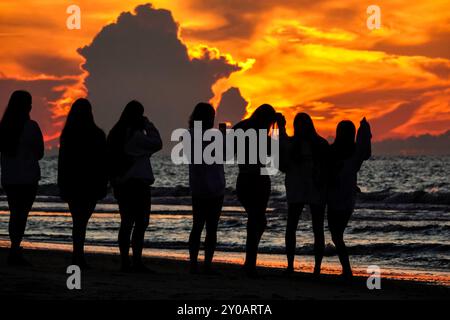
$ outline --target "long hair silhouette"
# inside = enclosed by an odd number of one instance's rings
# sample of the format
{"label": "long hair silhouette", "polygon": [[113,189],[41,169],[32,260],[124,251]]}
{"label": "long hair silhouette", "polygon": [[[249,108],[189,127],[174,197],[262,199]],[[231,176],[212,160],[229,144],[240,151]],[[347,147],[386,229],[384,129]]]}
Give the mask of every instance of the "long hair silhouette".
{"label": "long hair silhouette", "polygon": [[198,121],[202,122],[202,129],[205,130],[211,129],[214,125],[215,113],[215,109],[208,103],[201,102],[196,105],[189,119],[189,128],[194,128],[194,121]]}
{"label": "long hair silhouette", "polygon": [[22,90],[17,90],[12,93],[0,124],[0,151],[5,152],[15,152],[17,146],[25,125],[28,120],[30,120],[30,113],[32,109],[32,97],[29,92]]}
{"label": "long hair silhouette", "polygon": [[270,127],[274,124],[275,120],[276,112],[274,108],[270,105],[268,104],[264,104],[260,106],[259,106],[252,114],[249,119],[249,121],[254,129],[270,129]]}
{"label": "long hair silhouette", "polygon": [[44,143],[42,133],[38,124],[30,119],[30,114],[32,107],[32,96],[26,91],[20,90],[12,93],[0,124],[1,179],[2,186],[6,194],[10,213],[10,218],[8,230],[11,242],[11,248],[8,260],[8,264],[16,266],[30,266],[29,262],[23,258],[22,251],[20,245],[23,238],[26,227],[28,216],[36,196],[39,181],[41,177],[39,161],[44,156]]}
{"label": "long hair silhouette", "polygon": [[334,156],[339,160],[343,160],[348,158],[354,153],[355,149],[355,141],[356,129],[354,124],[349,120],[342,120],[338,125],[336,131],[336,135],[335,140],[331,147],[332,147],[333,156]]}
{"label": "long hair silhouette", "polygon": [[299,113],[295,116],[293,126],[294,124],[294,137],[297,139],[303,139],[312,140],[316,138],[317,137],[317,133],[313,122],[311,118],[308,114],[304,113]]}
{"label": "long hair silhouette", "polygon": [[84,255],[84,246],[88,222],[94,211],[97,201],[105,197],[107,192],[106,151],[106,138],[104,132],[95,124],[90,101],[81,97],[74,102],[68,115],[61,135],[58,162],[58,184],[61,198],[67,202],[71,213],[73,224],[72,234],[73,246],[72,264],[76,264],[82,268],[88,268]]}
{"label": "long hair silhouette", "polygon": [[75,143],[84,144],[84,140],[83,137],[90,137],[94,133],[100,130],[95,123],[92,111],[92,107],[90,103],[87,99],[81,98],[76,100],[72,106],[70,111],[67,117],[65,125],[62,131],[60,139],[61,143],[68,141]]}
{"label": "long hair silhouette", "polygon": [[311,118],[308,114],[304,113],[298,113],[295,117],[293,122],[294,130],[294,135],[292,138],[293,143],[294,141],[293,156],[294,159],[301,160],[301,150],[302,152],[301,146],[302,142],[306,142],[310,143],[312,148],[313,154],[316,154],[318,147],[318,143],[320,143],[320,136],[318,135],[313,122]]}

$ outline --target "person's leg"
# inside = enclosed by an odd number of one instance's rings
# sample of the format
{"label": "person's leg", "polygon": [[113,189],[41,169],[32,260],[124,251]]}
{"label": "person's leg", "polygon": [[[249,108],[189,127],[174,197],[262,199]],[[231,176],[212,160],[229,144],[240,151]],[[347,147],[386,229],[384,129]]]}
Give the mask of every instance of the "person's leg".
{"label": "person's leg", "polygon": [[217,241],[217,233],[218,225],[223,204],[223,196],[220,196],[209,199],[208,204],[208,211],[206,214],[206,227],[205,250],[205,269],[210,272],[211,266],[215,250]]}
{"label": "person's leg", "polygon": [[72,216],[73,224],[72,237],[73,235],[73,263],[78,265],[82,267],[87,267],[84,255],[84,246],[85,242],[87,225],[90,218],[92,214],[95,209],[96,201],[82,200],[80,201],[69,201],[69,208]]}
{"label": "person's leg", "polygon": [[193,196],[192,198],[193,218],[193,222],[191,231],[189,239],[189,249],[191,268],[191,273],[196,273],[198,270],[198,257],[201,239],[201,234],[205,225],[206,215],[204,204],[205,199],[203,199]]}
{"label": "person's leg", "polygon": [[348,223],[351,213],[347,212],[331,211],[329,213],[329,219],[328,217],[330,231],[332,236],[332,240],[336,248],[337,253],[342,267],[342,275],[346,278],[352,278],[352,271],[349,259],[348,252],[344,240],[344,235],[345,229]]}
{"label": "person's leg", "polygon": [[325,205],[310,205],[311,214],[312,218],[312,222],[314,237],[314,248],[315,260],[314,275],[320,275],[321,270],[321,266],[324,254],[325,246],[324,225],[325,209]]}
{"label": "person's leg", "polygon": [[129,253],[131,232],[133,228],[134,222],[133,206],[132,202],[123,195],[121,195],[118,200],[121,221],[118,238],[120,252],[121,258],[121,269],[124,271],[128,271],[130,267]]}
{"label": "person's leg", "polygon": [[7,196],[7,200],[10,212],[9,227],[9,234],[11,245],[11,253],[15,252],[20,248],[20,244],[23,236],[20,231],[21,219],[21,212],[20,208],[21,206],[20,196],[20,192],[18,186],[4,186],[5,191]]}
{"label": "person's leg", "polygon": [[149,224],[150,213],[141,213],[140,217],[137,217],[133,231],[132,238],[133,263],[133,265],[138,267],[143,266],[142,258],[142,254],[145,235],[146,230]]}
{"label": "person's leg", "polygon": [[246,251],[245,263],[245,267],[249,273],[254,272],[256,267],[257,252],[258,242],[258,220],[257,215],[259,215],[255,211],[254,207],[248,205],[244,207],[248,215],[247,226]]}
{"label": "person's leg", "polygon": [[255,253],[254,263],[256,268],[257,253],[260,241],[265,230],[267,226],[266,212],[271,191],[271,182],[269,176],[260,176],[256,184],[259,186],[256,190],[256,192],[251,195],[255,198],[251,199],[254,204],[255,213],[257,229],[257,233]]}
{"label": "person's leg", "polygon": [[267,226],[266,209],[267,208],[261,208],[258,210],[257,219],[257,247],[258,247],[263,234]]}
{"label": "person's leg", "polygon": [[83,223],[82,222],[82,209],[80,209],[78,201],[69,201],[68,204],[72,219],[73,226],[72,229],[72,239],[73,245],[72,260],[72,264],[78,265],[81,254],[82,232],[83,232],[82,227]]}
{"label": "person's leg", "polygon": [[10,264],[23,265],[30,265],[27,261],[22,258],[21,251],[21,247],[20,247],[26,227],[27,219],[35,198],[37,190],[37,185],[17,185],[13,186],[5,186],[5,190],[7,195],[10,211],[9,232],[11,243],[10,257],[9,260]]}
{"label": "person's leg", "polygon": [[237,197],[247,214],[246,239],[246,254],[245,258],[244,267],[247,271],[252,263],[251,262],[253,254],[252,252],[254,247],[254,243],[256,243],[256,234],[254,222],[253,220],[251,199],[248,190],[249,186],[248,179],[244,174],[239,174],[237,179],[236,188]]}
{"label": "person's leg", "polygon": [[246,270],[249,275],[254,275],[256,271],[257,253],[259,243],[267,225],[266,214],[266,210],[270,193],[270,178],[266,176],[260,176],[252,175],[244,177],[239,187],[239,178],[238,181],[239,190],[238,193],[239,199],[246,211],[248,216],[247,229],[246,254],[245,265]]}
{"label": "person's leg", "polygon": [[256,269],[257,256],[258,246],[267,224],[265,213],[265,208],[262,208],[258,203],[254,203],[254,201],[251,201],[244,207],[248,215],[247,230],[246,252],[246,256],[245,265],[249,273],[253,273]]}
{"label": "person's leg", "polygon": [[10,210],[9,231],[12,249],[19,249],[26,227],[27,218],[33,204],[36,195],[37,187],[32,185],[13,185],[5,187],[5,189]]}
{"label": "person's leg", "polygon": [[133,262],[133,266],[136,271],[150,271],[143,265],[142,258],[142,254],[145,235],[146,230],[149,224],[150,213],[151,209],[151,194],[150,187],[144,184],[140,184],[136,187],[135,194],[136,198],[134,200],[135,206],[135,223],[132,238]]}
{"label": "person's leg", "polygon": [[285,236],[285,240],[287,260],[288,261],[287,272],[294,272],[294,263],[296,244],[296,233],[299,219],[303,210],[304,205],[300,203],[288,203],[288,214],[286,231]]}

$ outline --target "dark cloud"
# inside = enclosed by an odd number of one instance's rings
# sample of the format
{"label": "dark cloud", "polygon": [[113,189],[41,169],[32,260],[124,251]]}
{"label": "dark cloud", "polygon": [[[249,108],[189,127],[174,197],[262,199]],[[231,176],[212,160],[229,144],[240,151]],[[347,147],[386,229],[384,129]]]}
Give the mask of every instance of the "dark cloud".
{"label": "dark cloud", "polygon": [[195,1],[190,1],[190,7],[197,10],[201,10],[209,12],[226,13],[226,14],[233,13],[238,14],[243,16],[249,13],[260,13],[275,8],[289,8],[301,10],[304,10],[321,4],[327,2],[327,0],[287,0],[283,1],[277,0],[266,0],[262,1],[248,0],[212,0],[204,1],[199,0]]}
{"label": "dark cloud", "polygon": [[330,103],[335,107],[317,114],[326,118],[331,118],[339,114],[338,110],[350,110],[359,108],[363,106],[366,108],[379,105],[393,105],[398,102],[400,104],[393,110],[377,118],[369,119],[371,123],[374,135],[378,140],[382,139],[392,134],[395,129],[403,125],[413,118],[415,113],[431,98],[425,94],[434,91],[445,90],[446,86],[433,86],[421,88],[401,88],[353,91],[326,97],[319,99],[320,102]]}
{"label": "dark cloud", "polygon": [[276,0],[266,0],[262,1],[246,0],[212,0],[204,1],[197,0],[190,2],[190,7],[195,10],[215,13],[225,20],[225,24],[210,30],[200,30],[183,28],[183,34],[213,41],[225,39],[246,39],[251,37],[260,23],[264,23],[264,14],[272,9],[279,8],[288,8],[303,12],[326,1],[326,0],[317,1],[305,0],[286,0],[282,1]]}
{"label": "dark cloud", "polygon": [[417,99],[417,97],[422,95],[427,92],[447,89],[447,86],[428,86],[430,87],[416,88],[401,88],[366,90],[351,91],[331,96],[322,97],[320,100],[325,102],[329,102],[340,108],[352,108],[359,107],[362,105],[367,105],[368,100],[373,104],[385,101],[409,101]]}
{"label": "dark cloud", "polygon": [[248,103],[242,96],[239,89],[232,87],[222,94],[220,103],[217,110],[217,114],[216,118],[218,123],[225,122],[229,122],[234,125],[238,122],[245,116],[246,112],[246,107]]}
{"label": "dark cloud", "polygon": [[294,106],[286,107],[282,109],[284,115],[289,115],[293,119],[297,113],[303,112],[308,114],[312,117],[322,117],[326,119],[331,119],[339,115],[339,111],[335,108],[321,108],[314,104],[317,103],[321,104],[318,100],[317,102],[313,102],[301,104]]}
{"label": "dark cloud", "polygon": [[423,43],[417,44],[400,44],[387,40],[383,40],[375,44],[371,49],[376,50],[383,51],[390,54],[402,55],[415,56],[425,56],[435,58],[443,58],[450,59],[450,32],[431,32],[429,35],[429,40]]}
{"label": "dark cloud", "polygon": [[[441,119],[439,117],[439,119],[420,121],[413,123],[408,125],[408,129],[411,129],[411,131],[424,132],[436,133],[448,130],[449,126],[449,120],[445,118]],[[450,149],[450,145],[449,143],[448,149]]]}
{"label": "dark cloud", "polygon": [[450,79],[450,62],[447,60],[438,59],[440,60],[434,60],[423,62],[421,63],[421,67],[426,71],[431,73],[442,79],[446,80]]}
{"label": "dark cloud", "polygon": [[[31,12],[27,10],[23,10],[22,15],[0,15],[0,31],[5,32],[8,30],[14,30],[22,28],[24,29],[32,27],[38,29],[50,28],[59,26],[55,21],[44,17],[44,15],[40,15],[35,12]],[[38,19],[38,14],[42,18]]]}
{"label": "dark cloud", "polygon": [[372,119],[370,121],[374,135],[379,139],[388,136],[392,130],[404,124],[410,120],[418,109],[422,106],[422,101],[418,100],[417,101],[407,102],[401,104],[392,111],[378,118]]}
{"label": "dark cloud", "polygon": [[239,66],[231,65],[223,56],[217,57],[206,50],[201,58],[190,60],[185,46],[178,37],[178,26],[169,11],[152,8],[150,4],[136,7],[135,14],[129,12],[121,14],[116,22],[103,28],[90,45],[78,50],[87,61],[82,67],[90,73],[84,82],[94,107],[96,118],[100,126],[108,131],[117,120],[126,103],[133,99],[141,101],[146,109],[146,113],[160,130],[165,141],[169,141],[170,135],[173,129],[186,126],[191,109],[200,101],[207,101],[213,97],[212,86],[218,79],[227,77],[233,72],[239,70]]}
{"label": "dark cloud", "polygon": [[72,79],[38,80],[25,80],[2,78],[0,80],[0,114],[2,115],[12,92],[16,90],[27,90],[33,95],[33,103],[32,116],[40,125],[44,135],[50,136],[56,134],[60,128],[55,125],[58,121],[64,120],[53,113],[53,103],[63,97],[64,91],[64,87],[74,85],[76,81]]}
{"label": "dark cloud", "polygon": [[257,22],[247,16],[248,17],[232,14],[224,14],[223,17],[226,21],[225,25],[213,29],[201,30],[194,29],[187,27],[183,29],[182,34],[190,37],[194,37],[211,41],[220,41],[225,39],[229,40],[238,39],[247,39],[251,37],[256,26]]}
{"label": "dark cloud", "polygon": [[331,25],[340,26],[345,25],[354,20],[354,18],[360,16],[362,21],[366,21],[365,11],[361,12],[360,8],[351,6],[346,7],[342,7],[336,8],[335,7],[325,10],[325,13],[323,15],[324,19],[327,23],[327,25]]}
{"label": "dark cloud", "polygon": [[76,75],[81,73],[79,66],[80,62],[74,59],[69,59],[62,57],[45,54],[27,54],[22,56],[17,59],[19,64],[24,67],[28,70],[38,74],[43,74],[57,76]]}
{"label": "dark cloud", "polygon": [[390,139],[383,141],[373,143],[372,149],[374,154],[379,155],[450,155],[450,131],[446,131],[444,134],[435,136],[427,134],[415,137],[411,137],[404,139]]}

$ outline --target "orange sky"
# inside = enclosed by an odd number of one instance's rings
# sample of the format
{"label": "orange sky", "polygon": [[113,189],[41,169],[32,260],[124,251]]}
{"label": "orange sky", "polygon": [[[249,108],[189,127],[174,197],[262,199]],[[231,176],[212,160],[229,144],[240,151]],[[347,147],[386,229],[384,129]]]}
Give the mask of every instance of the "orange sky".
{"label": "orange sky", "polygon": [[[297,111],[304,111],[312,115],[320,132],[325,136],[332,135],[337,122],[345,118],[357,121],[365,115],[373,122],[377,141],[389,137],[401,137],[425,133],[439,134],[450,128],[450,3],[446,0],[393,1],[281,0],[250,1],[246,0],[154,0],[153,6],[170,10],[181,29],[180,36],[194,57],[198,48],[202,46],[213,48],[242,66],[242,71],[232,73],[231,78],[219,80],[213,87],[216,104],[222,93],[230,87],[238,87],[243,97],[249,102],[248,110],[267,102],[286,114],[289,122]],[[56,137],[61,123],[59,116],[67,111],[67,103],[84,94],[82,84],[83,72],[80,67],[84,60],[77,52],[78,48],[88,45],[103,26],[114,21],[122,11],[131,11],[144,1],[126,0],[92,0],[88,1],[54,0],[1,0],[0,5],[0,79],[13,79],[55,82],[55,89],[63,95],[55,99],[48,98],[51,119],[45,129],[47,140]],[[382,12],[382,30],[371,31],[366,28],[366,7],[372,4],[380,5]],[[66,8],[72,4],[80,5],[82,12],[82,30],[66,30]],[[7,89],[0,84],[0,92]]]}

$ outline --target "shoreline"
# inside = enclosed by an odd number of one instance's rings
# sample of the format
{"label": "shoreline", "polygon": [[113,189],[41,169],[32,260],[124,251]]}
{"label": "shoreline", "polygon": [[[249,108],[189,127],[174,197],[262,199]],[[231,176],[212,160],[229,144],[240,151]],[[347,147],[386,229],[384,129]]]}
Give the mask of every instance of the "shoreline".
{"label": "shoreline", "polygon": [[[409,201],[399,202],[390,200],[390,201],[369,200],[357,199],[355,209],[400,210],[405,212],[412,211],[422,210],[429,211],[450,211],[450,201],[428,202],[422,202],[413,198]],[[35,201],[33,209],[34,212],[50,212],[54,213],[61,212],[69,212],[67,203],[55,195],[50,195],[38,194]],[[152,212],[154,208],[173,207],[184,207],[183,214],[191,215],[191,197],[188,195],[179,196],[165,195],[156,196],[152,195]],[[98,202],[97,205],[96,213],[118,213],[117,201],[110,194],[108,197]],[[268,212],[283,213],[287,213],[287,204],[285,198],[279,198],[275,197],[269,201]],[[233,194],[225,196],[224,203],[224,208],[230,208],[238,213],[245,213],[241,205]],[[0,211],[9,211],[6,196],[0,194]],[[109,209],[100,209],[105,206]]]}
{"label": "shoreline", "polygon": [[119,272],[119,258],[117,254],[98,253],[88,253],[87,258],[93,269],[82,272],[82,290],[68,290],[66,286],[67,275],[65,270],[70,263],[70,252],[66,250],[25,249],[26,256],[34,265],[29,268],[15,268],[6,266],[7,249],[2,245],[0,249],[0,271],[2,282],[0,289],[0,297],[27,299],[65,299],[88,300],[100,299],[139,300],[145,299],[196,300],[221,300],[228,299],[253,300],[350,299],[450,299],[450,287],[408,280],[381,279],[381,290],[368,290],[366,284],[367,277],[356,276],[352,284],[344,284],[336,274],[324,274],[319,280],[313,279],[309,273],[299,272],[287,277],[279,268],[259,267],[261,278],[251,279],[244,276],[240,265],[228,263],[215,263],[216,270],[221,274],[212,276],[200,274],[190,275],[188,261],[158,257],[144,257],[145,263],[157,274],[136,274]]}
{"label": "shoreline", "polygon": [[[384,279],[408,281],[423,283],[430,285],[438,285],[450,287],[450,273],[440,270],[430,270],[410,269],[390,267],[382,267],[382,276]],[[143,256],[150,259],[165,259],[173,261],[179,261],[183,263],[189,261],[189,256],[188,249],[172,249],[150,248],[144,247]],[[51,251],[67,253],[72,253],[72,243],[42,242],[23,241],[22,243],[22,247],[27,250],[44,251]],[[283,271],[287,266],[284,255],[277,254],[259,253],[257,267]],[[243,265],[245,256],[245,252],[233,252],[216,250],[214,260],[214,264],[232,265],[239,267]],[[119,250],[117,245],[85,245],[85,253],[92,255],[98,254],[105,255],[112,255],[119,256]],[[314,256],[297,255],[295,263],[295,272],[308,274],[313,272],[314,260]],[[322,265],[322,274],[336,276],[340,274],[341,270],[337,257],[326,257],[327,261],[324,261]],[[352,268],[355,276],[368,278],[367,270],[360,266],[353,265]],[[9,248],[9,241],[0,239],[0,251]],[[200,249],[199,258],[199,262],[203,261],[203,251]],[[281,259],[277,259],[280,255]]]}
{"label": "shoreline", "polygon": [[[431,284],[438,284],[450,286],[450,273],[446,269],[427,266],[421,268],[421,265],[399,264],[392,263],[385,258],[368,259],[365,255],[354,254],[352,258],[353,269],[356,275],[367,276],[367,267],[374,264],[380,266],[384,278],[424,282]],[[179,241],[185,241],[184,237],[172,246],[161,246],[156,243],[147,245],[143,253],[146,257],[184,260],[188,260],[188,253],[187,242],[180,245]],[[32,239],[23,242],[24,249],[58,250],[71,251],[71,237],[68,233],[65,240],[59,241]],[[268,250],[261,248],[258,258],[258,266],[281,269],[286,268],[286,260],[284,252]],[[242,265],[245,255],[244,248],[227,250],[218,246],[214,260],[220,263]],[[170,216],[186,216],[188,206],[180,205],[176,208],[169,205],[154,205],[153,221]],[[118,254],[118,248],[113,235],[108,235],[112,242],[87,243],[85,252],[97,253]],[[341,267],[335,254],[330,247],[325,257],[322,267],[322,273],[335,275],[340,273]],[[312,272],[314,262],[312,253],[302,253],[296,254],[296,271],[307,272]],[[46,210],[42,212],[34,208],[29,217],[59,217],[70,218],[70,212],[64,211],[50,212]],[[113,218],[117,218],[118,214],[107,210],[99,213],[97,209],[92,217]],[[8,247],[10,243],[6,233],[0,236],[0,247]],[[0,210],[0,217],[10,215],[7,211]],[[237,211],[233,210],[227,212],[241,216],[243,212]]]}

